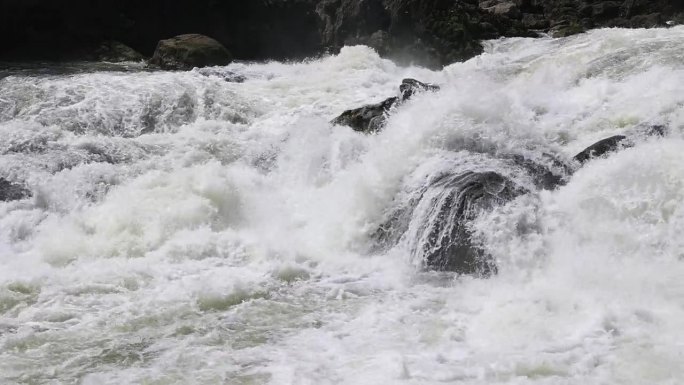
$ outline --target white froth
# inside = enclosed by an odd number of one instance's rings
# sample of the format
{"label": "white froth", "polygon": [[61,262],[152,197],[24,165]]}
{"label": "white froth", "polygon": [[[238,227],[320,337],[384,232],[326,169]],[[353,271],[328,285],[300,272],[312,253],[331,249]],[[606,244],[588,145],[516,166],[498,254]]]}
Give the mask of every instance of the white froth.
{"label": "white froth", "polygon": [[[398,67],[366,47],[345,47],[339,55],[298,63],[236,64],[203,72],[94,72],[71,75],[9,76],[0,80],[0,177],[26,184],[34,197],[0,204],[0,383],[15,384],[496,384],[677,384],[684,381],[684,286],[680,277],[684,274],[684,140],[684,27],[647,30],[600,30],[564,39],[507,39],[489,42],[486,54],[440,71]],[[652,125],[668,125],[668,136],[638,139],[635,147],[586,164],[562,188],[524,196],[479,218],[472,226],[477,238],[499,263],[499,275],[488,280],[419,271],[403,244],[384,252],[370,251],[369,238],[389,211],[440,169],[498,170],[529,186],[530,182],[485,154],[516,152],[538,159],[546,152],[567,159],[597,140]],[[328,122],[343,110],[393,96],[405,76],[442,85],[440,92],[420,94],[394,111],[381,134],[366,136]],[[246,76],[244,83],[226,82],[222,73]]]}

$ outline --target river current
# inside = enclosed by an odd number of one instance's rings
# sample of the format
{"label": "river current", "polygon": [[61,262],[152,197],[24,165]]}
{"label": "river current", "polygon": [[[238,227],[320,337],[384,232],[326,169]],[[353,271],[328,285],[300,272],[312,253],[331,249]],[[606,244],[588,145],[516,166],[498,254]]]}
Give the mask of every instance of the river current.
{"label": "river current", "polygon": [[[32,197],[0,204],[0,384],[271,384],[275,385],[378,384],[684,384],[684,33],[684,27],[647,30],[603,29],[568,38],[508,39],[487,42],[485,54],[439,71],[397,66],[365,46],[347,47],[338,55],[291,63],[241,63],[186,72],[147,71],[139,64],[91,66],[80,63],[48,71],[37,67],[0,70],[0,177],[27,187]],[[412,238],[387,248],[375,248],[373,235],[391,213],[440,170],[493,171],[527,182],[494,154],[513,153],[536,159],[548,154],[565,161],[600,139],[657,125],[668,127],[665,137],[638,137],[633,147],[587,162],[554,191],[537,189],[478,217],[470,226],[477,242],[495,259],[499,273],[487,279],[424,270],[424,261],[410,252]],[[441,85],[441,91],[420,93],[391,112],[383,131],[369,136],[329,122],[342,111],[394,96],[404,77]]]}

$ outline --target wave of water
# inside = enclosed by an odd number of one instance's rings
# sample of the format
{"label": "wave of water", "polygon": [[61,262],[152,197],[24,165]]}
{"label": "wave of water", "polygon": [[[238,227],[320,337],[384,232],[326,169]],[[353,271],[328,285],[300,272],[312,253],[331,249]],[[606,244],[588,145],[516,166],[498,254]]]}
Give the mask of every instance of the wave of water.
{"label": "wave of water", "polygon": [[[27,187],[33,197],[0,204],[0,382],[10,384],[496,384],[678,384],[684,380],[684,286],[680,277],[684,274],[684,151],[684,27],[647,30],[600,30],[564,39],[507,39],[489,42],[485,54],[437,72],[396,66],[365,47],[347,47],[339,55],[300,63],[233,64],[227,67],[176,73],[134,71],[12,72],[0,79],[0,177]],[[378,247],[374,235],[381,225],[444,172],[497,172],[530,192],[477,217],[470,226],[474,241],[496,261],[499,273],[487,279],[424,271],[419,219],[428,215],[431,205],[419,205],[405,220],[404,240]],[[550,156],[565,161],[597,140],[655,125],[668,126],[667,137],[638,138],[634,147],[587,163],[556,190],[542,190],[502,155],[513,154],[540,161]],[[391,97],[406,76],[441,85],[441,92],[421,94],[394,110],[381,134],[367,136],[328,122],[343,110]],[[443,199],[440,191],[428,191],[433,200]],[[237,74],[246,81],[227,82]]]}

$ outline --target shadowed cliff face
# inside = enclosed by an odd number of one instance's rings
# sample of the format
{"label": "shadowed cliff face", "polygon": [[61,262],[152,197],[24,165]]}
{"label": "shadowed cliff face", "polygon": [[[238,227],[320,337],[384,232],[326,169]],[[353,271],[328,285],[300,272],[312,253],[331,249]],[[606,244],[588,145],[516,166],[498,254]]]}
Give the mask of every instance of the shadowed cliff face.
{"label": "shadowed cliff face", "polygon": [[608,26],[631,27],[663,26],[670,20],[681,21],[684,8],[684,0],[626,0],[622,1],[570,0],[240,0],[181,0],[177,1],[153,0],[1,0],[0,5],[0,33],[5,38],[0,49],[0,60],[46,59],[51,60],[95,60],[94,53],[103,41],[115,40],[123,42],[146,56],[151,56],[158,41],[181,34],[198,33],[210,36],[225,45],[236,58],[244,60],[283,59],[298,59],[326,52],[338,52],[343,45],[364,44],[373,47],[381,54],[403,64],[412,63],[432,67],[436,67],[473,57],[482,51],[481,40],[516,36],[535,36],[537,31],[550,31],[559,37],[580,32],[588,28]]}
{"label": "shadowed cliff face", "polygon": [[158,41],[162,39],[185,33],[201,33],[219,40],[239,59],[280,59],[305,57],[321,50],[318,28],[318,17],[315,12],[313,0],[233,0],[229,1],[211,0],[182,0],[178,1],[150,0],[143,1],[125,0],[65,0],[61,1],[25,0],[2,0],[0,15],[0,33],[8,38],[0,52],[0,59],[60,59],[81,58],[104,40],[119,40],[147,56],[151,56]]}

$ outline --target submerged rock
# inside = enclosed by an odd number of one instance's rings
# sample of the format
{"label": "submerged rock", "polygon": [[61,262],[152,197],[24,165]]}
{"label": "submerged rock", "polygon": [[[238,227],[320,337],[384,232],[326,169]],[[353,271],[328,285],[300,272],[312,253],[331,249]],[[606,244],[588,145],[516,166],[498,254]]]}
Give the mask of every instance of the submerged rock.
{"label": "submerged rock", "polygon": [[30,196],[30,192],[21,186],[17,184],[10,182],[6,179],[0,178],[0,201],[9,201],[20,200],[26,198]]}
{"label": "submerged rock", "polygon": [[209,37],[198,34],[188,34],[176,36],[170,39],[162,40],[158,43],[157,47],[153,56],[150,60],[150,64],[156,65],[163,69],[176,70],[187,70],[197,67],[201,67],[223,65],[227,65],[232,61],[232,57],[228,50],[219,42]]}
{"label": "submerged rock", "polygon": [[358,108],[344,111],[341,115],[331,121],[333,124],[349,126],[356,131],[366,133],[372,133],[380,131],[386,122],[387,115],[391,109],[410,99],[414,95],[420,92],[427,91],[437,91],[441,88],[437,85],[420,82],[414,79],[404,79],[400,87],[400,97],[391,97],[379,103],[368,105]]}
{"label": "submerged rock", "polygon": [[234,83],[243,83],[248,78],[241,74],[231,71],[227,71],[223,69],[209,68],[199,68],[196,72],[204,76],[213,77],[211,76],[222,78],[224,81]]}

